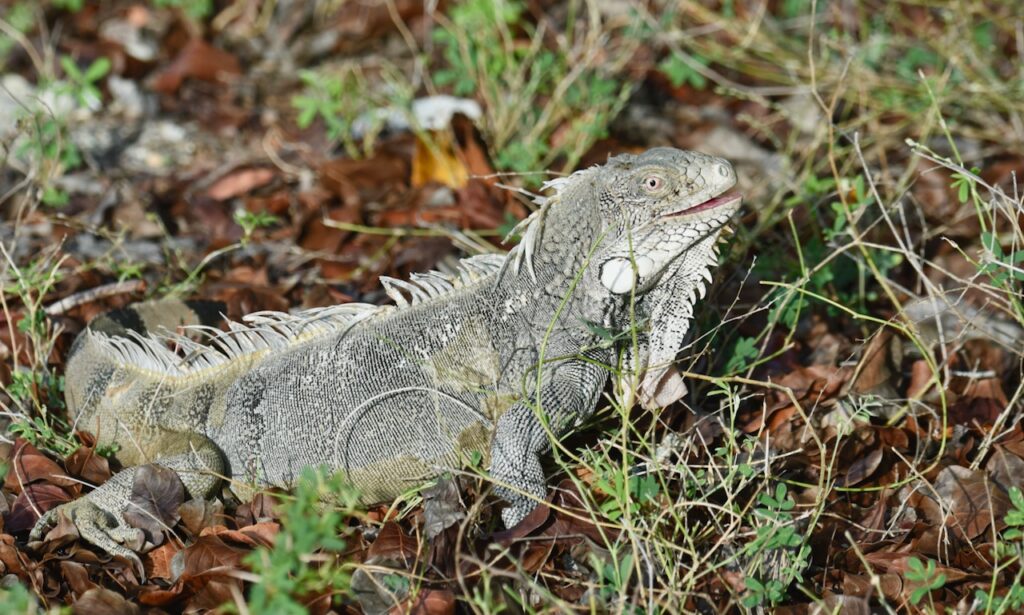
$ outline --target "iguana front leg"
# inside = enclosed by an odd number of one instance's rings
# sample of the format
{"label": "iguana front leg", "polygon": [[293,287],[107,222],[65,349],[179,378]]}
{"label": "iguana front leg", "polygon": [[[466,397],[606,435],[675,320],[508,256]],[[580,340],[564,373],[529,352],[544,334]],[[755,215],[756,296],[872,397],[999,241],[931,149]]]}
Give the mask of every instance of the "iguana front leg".
{"label": "iguana front leg", "polygon": [[[141,569],[141,561],[134,551],[124,545],[134,543],[140,546],[141,530],[128,525],[122,517],[129,507],[136,470],[140,466],[134,466],[117,473],[95,490],[73,501],[49,510],[37,522],[30,534],[32,541],[41,539],[46,529],[56,523],[58,514],[64,513],[76,527],[81,537],[109,554],[129,559]],[[188,493],[193,497],[207,497],[213,492],[225,470],[225,464],[219,450],[212,441],[202,435],[165,432],[149,443],[149,450],[161,451],[151,461],[176,472]]]}
{"label": "iguana front leg", "polygon": [[500,417],[491,447],[491,464],[490,473],[496,484],[495,493],[511,504],[502,511],[502,518],[506,527],[513,527],[529,514],[546,495],[546,482],[539,456],[550,447],[549,432],[557,437],[592,414],[608,374],[605,366],[580,359],[571,359],[554,364],[544,369],[539,395],[534,396],[534,401],[519,401]]}

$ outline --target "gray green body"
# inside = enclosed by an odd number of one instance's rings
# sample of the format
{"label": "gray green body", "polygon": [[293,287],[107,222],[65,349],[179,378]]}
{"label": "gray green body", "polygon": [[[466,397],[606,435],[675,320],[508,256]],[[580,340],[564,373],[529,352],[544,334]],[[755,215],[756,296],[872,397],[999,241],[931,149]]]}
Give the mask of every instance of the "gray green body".
{"label": "gray green body", "polygon": [[[555,195],[539,200],[540,209],[522,225],[523,242],[507,255],[468,258],[457,275],[430,273],[406,282],[382,280],[399,306],[348,305],[295,315],[263,314],[200,347],[181,336],[170,336],[185,352],[172,353],[161,340],[129,334],[110,319],[94,325],[77,340],[66,373],[67,400],[77,428],[94,432],[102,444],[117,443],[124,470],[98,489],[62,507],[85,538],[109,552],[136,559],[124,543],[137,533],[123,523],[136,466],[154,462],[177,471],[191,496],[210,497],[223,479],[243,497],[256,487],[290,487],[305,466],[324,466],[343,471],[368,502],[387,501],[480,453],[498,492],[510,505],[502,513],[507,526],[519,522],[546,494],[540,457],[555,437],[568,432],[593,412],[611,370],[626,356],[625,368],[643,372],[639,398],[648,406],[682,396],[681,382],[667,368],[682,345],[696,296],[702,296],[719,231],[740,203],[738,197],[716,198],[736,182],[728,162],[701,154],[664,148],[621,157],[554,182]],[[170,327],[195,321],[174,302],[141,305],[138,320]],[[602,331],[623,332],[637,325],[636,314],[643,316],[639,332],[611,345]],[[35,535],[54,519],[52,512],[39,521]]]}

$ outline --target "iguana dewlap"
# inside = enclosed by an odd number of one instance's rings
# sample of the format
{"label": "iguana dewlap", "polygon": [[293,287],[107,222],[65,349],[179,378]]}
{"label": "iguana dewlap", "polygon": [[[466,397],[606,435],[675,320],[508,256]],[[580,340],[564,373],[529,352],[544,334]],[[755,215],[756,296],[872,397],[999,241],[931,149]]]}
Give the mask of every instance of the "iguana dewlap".
{"label": "iguana dewlap", "polygon": [[[593,412],[611,369],[624,357],[647,372],[639,394],[647,405],[675,400],[684,392],[677,375],[666,370],[682,344],[697,296],[703,296],[720,229],[739,206],[740,196],[722,196],[736,181],[728,161],[698,153],[658,147],[639,155],[625,155],[547,184],[554,194],[538,200],[539,209],[518,227],[523,241],[506,256],[487,255],[463,259],[458,274],[426,273],[405,281],[381,279],[397,306],[349,304],[295,314],[259,313],[201,346],[184,337],[150,330],[148,337],[131,332],[169,304],[151,304],[94,322],[75,342],[66,371],[66,398],[76,428],[94,432],[102,444],[117,444],[124,469],[99,488],[57,509],[68,514],[84,538],[111,553],[138,560],[122,543],[137,532],[123,522],[136,466],[154,462],[177,472],[192,497],[210,497],[225,477],[234,489],[291,485],[306,465],[342,470],[368,502],[390,500],[449,468],[459,468],[473,450],[482,453],[497,493],[510,504],[501,515],[508,527],[520,521],[545,495],[545,476],[539,459],[554,437],[566,433]],[[163,323],[194,322],[185,308],[181,314],[156,314]],[[56,518],[52,510],[36,525],[35,536]],[[607,333],[628,331],[638,325],[638,335],[618,335],[610,345]],[[168,336],[180,345],[178,354],[168,349]]]}

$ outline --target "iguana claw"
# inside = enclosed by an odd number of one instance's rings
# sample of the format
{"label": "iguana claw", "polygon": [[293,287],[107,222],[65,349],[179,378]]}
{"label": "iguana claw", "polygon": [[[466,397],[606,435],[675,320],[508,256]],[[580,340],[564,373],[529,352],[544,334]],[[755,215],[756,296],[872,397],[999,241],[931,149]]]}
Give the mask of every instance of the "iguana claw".
{"label": "iguana claw", "polygon": [[81,537],[109,555],[126,559],[132,563],[141,581],[146,579],[142,562],[137,553],[124,545],[136,545],[140,548],[145,540],[142,530],[127,525],[119,516],[104,510],[89,500],[87,495],[52,509],[42,515],[30,532],[30,541],[42,540],[49,527],[57,524],[59,515],[64,515],[73,523]]}

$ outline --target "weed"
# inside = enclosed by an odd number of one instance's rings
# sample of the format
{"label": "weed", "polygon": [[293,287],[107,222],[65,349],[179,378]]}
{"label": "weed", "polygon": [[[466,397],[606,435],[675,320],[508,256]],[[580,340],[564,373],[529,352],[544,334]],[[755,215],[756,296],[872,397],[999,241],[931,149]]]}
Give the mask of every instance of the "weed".
{"label": "weed", "polygon": [[382,127],[382,123],[375,123],[373,129],[366,132],[367,138],[361,145],[357,144],[353,135],[353,126],[362,115],[367,103],[364,95],[368,89],[364,78],[359,70],[351,65],[346,65],[336,74],[328,74],[324,71],[303,70],[298,73],[304,88],[303,93],[293,97],[291,103],[298,112],[296,123],[301,128],[306,128],[319,118],[325,123],[328,138],[340,141],[350,156],[369,155],[372,151],[372,143]]}
{"label": "weed", "polygon": [[33,615],[39,612],[39,607],[35,597],[30,591],[20,584],[16,583],[8,587],[0,587],[0,614],[5,615]]}
{"label": "weed", "polygon": [[602,597],[609,601],[617,597],[627,596],[628,586],[633,574],[634,564],[632,553],[625,547],[618,545],[611,550],[609,562],[595,562],[596,566],[600,571],[602,580],[601,591]]}
{"label": "weed", "polygon": [[910,602],[915,605],[919,604],[922,599],[932,591],[943,587],[947,581],[944,573],[938,573],[935,561],[928,559],[923,564],[917,557],[913,556],[907,560],[908,569],[904,577],[918,586],[913,589],[909,598]]}
{"label": "weed", "polygon": [[[449,88],[457,96],[475,96],[484,103],[485,113],[479,124],[496,166],[502,170],[530,173],[558,162],[563,170],[571,169],[595,141],[607,135],[608,125],[625,103],[632,87],[617,75],[639,40],[626,29],[619,33],[622,49],[614,49],[612,62],[607,61],[609,33],[595,20],[585,30],[552,37],[548,25],[532,26],[525,18],[525,4],[516,0],[472,0],[452,6],[448,17],[440,16],[431,36],[440,51],[440,58],[426,58],[433,86]],[[299,72],[305,90],[291,100],[298,113],[296,121],[302,129],[321,119],[330,138],[339,141],[351,156],[368,155],[386,120],[386,113],[365,113],[366,108],[391,109],[412,119],[411,106],[416,88],[407,77],[386,64],[379,75],[384,87],[372,87],[360,68],[348,63],[339,69]],[[410,120],[413,130],[428,143],[431,138]],[[528,181],[540,184],[540,178]]]}
{"label": "weed", "polygon": [[[244,560],[261,580],[252,587],[248,599],[248,611],[254,614],[287,613],[304,614],[307,608],[300,599],[330,591],[338,598],[350,583],[350,569],[338,561],[337,554],[345,548],[345,541],[339,536],[346,532],[346,520],[358,507],[358,496],[346,480],[343,471],[331,476],[325,469],[305,468],[292,494],[281,499],[282,529],[271,548],[258,548]],[[312,555],[319,550],[325,553],[321,556]]]}
{"label": "weed", "polygon": [[[34,25],[35,19],[32,3],[25,1],[19,1],[11,5],[4,17],[9,27],[15,32],[22,34],[29,32]],[[4,33],[0,35],[0,68],[5,64],[8,55],[14,47],[17,41],[8,34]]]}
{"label": "weed", "polygon": [[760,354],[756,344],[757,339],[748,337],[741,337],[737,339],[725,368],[727,373],[736,373],[744,371],[750,362]]}
{"label": "weed", "polygon": [[193,20],[200,21],[212,14],[214,9],[214,4],[213,0],[152,0],[155,6],[163,8],[178,8],[187,16]]}
{"label": "weed", "polygon": [[244,209],[239,209],[234,213],[233,218],[236,223],[243,228],[243,236],[240,241],[241,245],[246,245],[251,239],[252,235],[256,229],[269,227],[279,223],[279,218],[272,214],[265,212],[250,212]]}
{"label": "weed", "polygon": [[111,67],[111,61],[104,57],[96,58],[84,71],[80,69],[71,57],[65,55],[61,57],[60,63],[67,80],[58,84],[55,89],[60,94],[69,94],[82,107],[95,111],[100,108],[101,96],[97,83],[107,75]]}
{"label": "weed", "polygon": [[[607,134],[607,126],[625,103],[631,88],[616,75],[635,43],[627,31],[620,32],[624,45],[610,54],[602,48],[607,33],[599,26],[554,37],[558,42],[554,49],[546,41],[549,33],[544,26],[534,27],[524,19],[525,4],[512,0],[491,1],[472,0],[452,7],[448,18],[439,18],[439,27],[433,31],[433,39],[440,49],[444,64],[431,69],[434,85],[451,87],[456,95],[474,94],[484,102],[486,112],[480,126],[498,169],[522,172],[551,167],[557,159],[564,170],[572,168],[593,143]],[[566,132],[553,140],[554,130],[559,127]],[[514,32],[523,32],[528,39],[527,45]]]}
{"label": "weed", "polygon": [[[749,593],[743,598],[742,603],[749,608],[757,605],[770,604],[774,606],[782,601],[790,584],[802,578],[803,572],[809,562],[810,546],[806,544],[794,525],[793,512],[796,503],[787,493],[787,486],[783,483],[778,483],[773,494],[762,492],[757,495],[758,506],[752,511],[755,524],[755,538],[743,546],[742,553],[753,560],[751,572],[770,567],[774,569],[769,572],[773,578],[760,580],[749,574],[744,580]],[[782,555],[795,549],[792,557]]]}
{"label": "weed", "polygon": [[689,85],[696,89],[701,90],[707,88],[708,82],[702,73],[693,66],[695,65],[704,66],[708,65],[708,60],[700,56],[687,57],[675,50],[659,63],[658,67],[666,76],[674,87],[679,87],[683,85]]}
{"label": "weed", "polygon": [[[22,353],[17,345],[13,348],[15,361],[10,384],[2,388],[13,403],[13,408],[6,409],[6,413],[14,419],[10,427],[10,432],[21,436],[39,446],[65,454],[71,453],[77,445],[67,433],[67,427],[58,417],[63,409],[63,378],[54,374],[47,364],[57,335],[43,307],[44,300],[62,277],[61,267],[63,259],[51,257],[35,260],[20,268],[8,259],[0,282],[0,305],[8,312],[8,296],[15,298],[22,305],[22,316],[17,322],[17,329],[27,347]],[[18,353],[29,356],[30,364],[20,367],[17,362]]]}
{"label": "weed", "polygon": [[[1001,533],[1001,539],[995,542],[995,562],[992,586],[988,590],[980,588],[975,591],[975,610],[999,614],[1009,612],[1017,612],[1024,608],[1024,568],[1019,565],[1024,559],[1024,495],[1019,487],[1014,486],[1009,489],[1010,507],[1004,517],[1004,521],[1007,527]],[[1011,569],[1016,566],[1017,571],[1008,587],[994,581],[1001,572]]]}
{"label": "weed", "polygon": [[61,56],[60,63],[66,79],[54,80],[47,75],[39,75],[41,86],[36,94],[37,100],[23,101],[18,117],[19,137],[15,142],[14,150],[17,157],[26,161],[36,168],[39,202],[52,207],[60,207],[69,203],[69,196],[51,181],[80,166],[83,162],[81,154],[70,137],[75,118],[80,110],[99,111],[103,97],[98,85],[110,71],[111,63],[106,57],[97,58],[83,71],[70,56]]}

